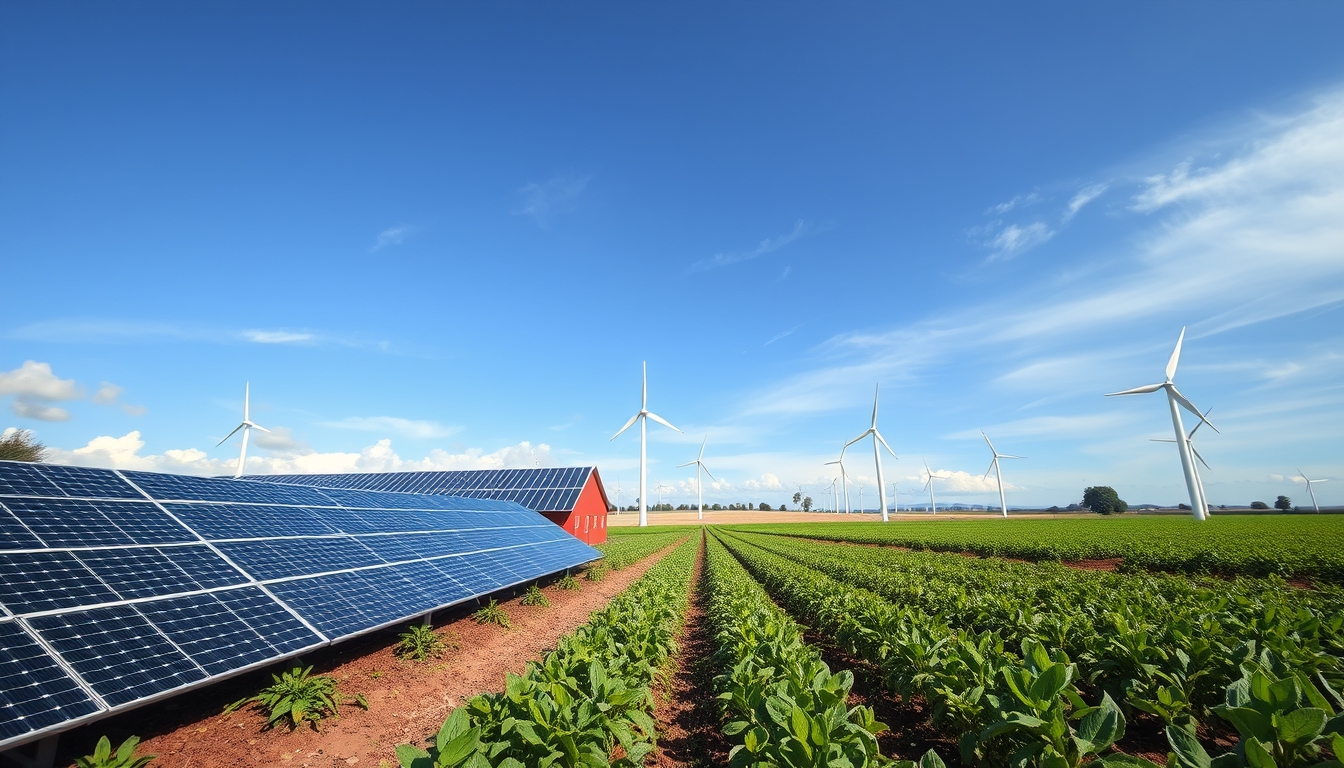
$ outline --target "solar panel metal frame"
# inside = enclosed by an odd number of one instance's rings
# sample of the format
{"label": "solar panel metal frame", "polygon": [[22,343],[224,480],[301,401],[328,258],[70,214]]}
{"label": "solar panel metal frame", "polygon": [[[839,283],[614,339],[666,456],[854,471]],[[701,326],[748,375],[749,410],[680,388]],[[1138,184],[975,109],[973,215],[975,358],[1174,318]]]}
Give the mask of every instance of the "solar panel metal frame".
{"label": "solar panel metal frame", "polygon": [[[319,648],[400,624],[419,616],[443,610],[497,590],[513,587],[602,556],[537,514],[513,502],[474,501],[452,496],[365,490],[359,500],[390,502],[384,507],[352,507],[316,488],[258,482],[240,482],[126,471],[60,467],[3,461],[0,465],[0,516],[15,520],[42,546],[0,550],[12,554],[39,552],[68,553],[119,599],[16,613],[0,602],[0,626],[11,625],[44,652],[44,658],[55,664],[98,710],[0,739],[0,752],[115,714],[169,698],[180,693],[272,665]],[[411,531],[311,534],[288,537],[258,537],[250,539],[209,539],[172,512],[168,503],[205,504],[266,504],[274,495],[294,500],[270,506],[307,507],[316,499],[326,499],[321,509],[357,515],[360,510],[382,514],[421,509],[421,516],[441,512],[499,512],[501,526],[458,527],[456,535],[489,530],[554,530],[563,537],[544,541],[524,540],[514,544],[396,561],[375,553],[384,563],[262,580],[227,555],[217,544],[239,541],[273,541],[290,539],[344,539],[362,543],[361,537],[402,537],[416,534]],[[465,596],[336,636],[324,633],[298,610],[269,590],[269,585],[371,571],[406,579],[407,566],[428,565],[453,558],[471,569],[471,558],[481,556],[493,566],[491,552],[537,551],[536,563],[546,571],[521,578],[506,567],[494,566],[503,579],[485,591],[467,587]],[[201,671],[202,677],[112,706],[31,621],[67,616],[124,606],[146,623],[185,660]],[[148,604],[166,605],[195,595],[215,595],[241,626],[252,630],[273,648],[280,649],[271,639],[280,635],[264,634],[256,616],[243,616],[226,597],[241,607],[250,589],[267,600],[253,607],[274,606],[306,629],[317,640],[214,675],[206,671],[196,657],[183,651],[148,615]],[[164,514],[194,537],[188,541],[165,543],[99,544],[50,546],[2,504],[19,498],[64,501],[151,502],[146,506]],[[161,553],[189,549],[193,551],[210,551],[244,580],[238,583],[186,591],[125,598],[78,558],[78,552],[136,551]],[[259,501],[247,502],[174,497],[166,498],[147,492],[136,479],[171,485],[205,487],[215,494],[222,488],[215,483],[227,483],[229,492],[255,492]],[[42,471],[47,467],[82,488],[115,478],[123,483],[103,486],[114,492],[96,497],[75,496]],[[554,567],[561,554],[541,547],[559,543],[583,547],[585,559],[577,560],[580,550],[560,561],[573,563]],[[518,524],[535,516],[537,524],[520,528]],[[436,569],[451,582],[458,583],[446,570]],[[446,595],[417,590],[433,599]],[[0,706],[5,704],[4,691],[0,691]],[[127,485],[139,496],[124,492]],[[145,613],[134,608],[146,603]],[[48,711],[60,711],[60,703]]]}

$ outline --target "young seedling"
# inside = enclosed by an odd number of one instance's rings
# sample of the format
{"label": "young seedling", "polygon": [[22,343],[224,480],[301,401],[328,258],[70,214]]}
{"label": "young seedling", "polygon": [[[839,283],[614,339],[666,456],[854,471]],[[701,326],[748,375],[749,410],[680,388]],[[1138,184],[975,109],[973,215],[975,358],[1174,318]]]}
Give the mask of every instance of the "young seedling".
{"label": "young seedling", "polygon": [[134,752],[140,740],[137,736],[129,736],[119,747],[115,753],[112,752],[110,742],[107,736],[102,736],[97,743],[93,754],[84,757],[76,758],[75,763],[79,768],[141,768],[152,761],[157,755],[135,756]]}
{"label": "young seedling", "polygon": [[556,585],[559,589],[569,591],[575,591],[581,588],[580,582],[573,575],[567,574],[557,582]]}
{"label": "young seedling", "polygon": [[503,608],[499,606],[496,600],[492,599],[489,604],[481,608],[473,615],[473,619],[479,624],[495,624],[506,629],[511,629],[511,624],[508,616]]}
{"label": "young seedling", "polygon": [[535,584],[529,586],[521,602],[522,605],[529,606],[548,607],[550,604],[549,600],[539,587]]}
{"label": "young seedling", "polygon": [[399,636],[399,641],[393,651],[401,658],[416,661],[424,661],[432,658],[436,658],[451,649],[449,644],[441,634],[434,631],[432,627],[421,624],[413,624]]}
{"label": "young seedling", "polygon": [[[268,717],[266,727],[270,728],[282,721],[288,721],[291,729],[295,729],[305,722],[310,723],[314,730],[318,730],[320,721],[325,717],[338,715],[337,684],[335,679],[325,675],[311,675],[312,667],[302,668],[297,666],[279,675],[273,675],[273,683],[255,695],[235,702],[225,708],[224,713],[233,712],[249,704],[256,704]],[[362,696],[356,696],[355,702],[367,710],[367,703]]]}

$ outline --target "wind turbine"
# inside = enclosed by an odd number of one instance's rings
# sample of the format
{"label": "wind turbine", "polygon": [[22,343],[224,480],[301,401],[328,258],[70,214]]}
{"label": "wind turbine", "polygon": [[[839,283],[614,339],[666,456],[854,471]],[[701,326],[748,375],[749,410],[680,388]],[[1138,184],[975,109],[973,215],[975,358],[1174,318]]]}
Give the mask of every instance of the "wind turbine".
{"label": "wind turbine", "polygon": [[239,463],[234,478],[239,478],[243,473],[248,442],[251,428],[267,432],[271,431],[251,421],[249,417],[250,382],[246,382],[245,386],[244,417],[241,423],[216,445],[219,447],[241,429],[243,431]]}
{"label": "wind turbine", "polygon": [[924,463],[925,469],[925,473],[927,477],[925,488],[930,492],[931,508],[931,514],[937,513],[933,481],[937,475],[930,470],[925,459]]}
{"label": "wind turbine", "polygon": [[999,459],[1021,459],[1026,457],[998,454],[986,434],[981,430],[984,438],[993,456],[991,463],[985,474],[986,480],[990,471],[995,471],[1000,498],[1002,515],[1005,519],[1008,517],[1004,492],[1001,467],[999,463]]}
{"label": "wind turbine", "polygon": [[617,515],[619,515],[621,510],[621,506],[623,506],[623,493],[621,487],[620,481],[618,479],[617,484],[616,494],[618,499],[617,511]]}
{"label": "wind turbine", "polygon": [[662,506],[664,502],[663,497],[663,491],[666,490],[671,491],[675,489],[660,482],[655,485],[659,496],[659,506]]}
{"label": "wind turbine", "polygon": [[[1206,418],[1212,407],[1201,413],[1200,422],[1187,434],[1186,439],[1189,449],[1194,458],[1204,465],[1206,469],[1211,469],[1207,462],[1197,450],[1193,443],[1193,436],[1202,425],[1208,423]],[[1201,476],[1197,465],[1192,465],[1201,498],[1207,501]],[[1155,442],[1176,443],[1175,439],[1160,438],[1162,439],[1150,439]],[[1207,503],[1204,509],[1208,509]]]}
{"label": "wind turbine", "polygon": [[834,512],[838,511],[839,505],[838,491],[836,486],[839,481],[839,478],[833,478],[829,487],[832,493],[833,506],[831,511]]}
{"label": "wind turbine", "polygon": [[702,461],[705,447],[707,440],[707,434],[704,439],[698,457],[693,461],[677,466],[682,467],[687,467],[693,465],[697,466],[697,497],[698,519],[703,520],[703,510],[702,487],[700,473],[702,470],[713,479],[712,475]]}
{"label": "wind turbine", "polygon": [[839,465],[840,469],[845,508],[845,514],[850,514],[851,510],[849,490],[848,485],[847,472],[843,463],[844,448],[838,460],[831,462],[826,462],[825,465]]}
{"label": "wind turbine", "polygon": [[1327,482],[1329,479],[1324,479],[1314,480],[1308,479],[1299,467],[1298,470],[1299,475],[1306,484],[1310,496],[1313,502],[1313,506],[1316,513],[1319,513],[1319,507],[1311,485],[1314,483],[1320,483]]}
{"label": "wind turbine", "polygon": [[859,511],[861,515],[864,511],[863,498],[864,487],[861,482],[859,485]]}
{"label": "wind turbine", "polygon": [[871,426],[857,437],[845,444],[846,448],[871,434],[873,438],[873,446],[877,478],[877,487],[883,522],[889,521],[889,517],[885,502],[885,484],[879,448],[879,443],[888,450],[894,458],[898,458],[880,434],[877,427],[878,403],[878,389],[875,384],[875,395]]}
{"label": "wind turbine", "polygon": [[1205,520],[1207,516],[1207,507],[1193,461],[1190,448],[1180,415],[1180,408],[1183,407],[1201,418],[1202,423],[1207,423],[1217,433],[1216,427],[1206,420],[1198,408],[1175,388],[1173,378],[1177,369],[1185,331],[1183,326],[1177,342],[1165,370],[1165,382],[1138,387],[1114,393],[1108,393],[1107,396],[1116,396],[1152,393],[1160,389],[1165,390],[1167,397],[1174,430],[1175,438],[1190,499],[1193,515],[1196,520]]}
{"label": "wind turbine", "polygon": [[613,440],[629,428],[638,420],[641,427],[639,522],[639,527],[648,527],[646,502],[647,490],[646,480],[647,460],[647,420],[651,419],[677,432],[682,432],[662,418],[651,412],[647,408],[647,364],[645,360],[643,368],[643,376],[641,410],[626,423],[610,440]]}

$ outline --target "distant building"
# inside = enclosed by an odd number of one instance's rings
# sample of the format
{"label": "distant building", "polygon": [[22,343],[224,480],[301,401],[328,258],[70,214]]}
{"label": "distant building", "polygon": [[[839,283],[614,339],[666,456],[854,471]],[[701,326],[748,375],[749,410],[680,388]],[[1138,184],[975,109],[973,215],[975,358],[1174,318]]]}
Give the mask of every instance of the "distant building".
{"label": "distant building", "polygon": [[596,467],[518,469],[324,474],[264,475],[245,476],[250,480],[320,487],[428,494],[514,501],[541,514],[587,544],[606,542],[607,512],[611,507]]}

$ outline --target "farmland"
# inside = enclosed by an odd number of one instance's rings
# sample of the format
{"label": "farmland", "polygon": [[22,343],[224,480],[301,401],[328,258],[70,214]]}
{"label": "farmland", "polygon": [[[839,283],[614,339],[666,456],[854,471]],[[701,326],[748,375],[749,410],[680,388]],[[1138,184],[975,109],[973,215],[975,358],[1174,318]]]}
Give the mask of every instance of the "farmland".
{"label": "farmland", "polygon": [[[950,521],[901,525],[656,527],[612,533],[603,562],[543,590],[558,605],[586,596],[592,612],[540,645],[514,654],[474,691],[455,682],[476,656],[509,648],[493,638],[518,636],[504,627],[475,626],[472,643],[430,665],[384,662],[387,672],[422,698],[415,719],[383,721],[403,714],[397,697],[371,693],[368,712],[347,708],[322,731],[263,729],[258,715],[239,712],[205,719],[203,727],[250,735],[251,751],[289,752],[299,765],[351,764],[342,745],[395,721],[400,733],[351,753],[374,764],[419,768],[614,765],[855,766],[888,765],[1076,768],[1080,765],[1189,768],[1340,768],[1330,759],[1344,748],[1344,591],[1318,568],[1311,588],[1252,574],[1247,553],[1260,544],[1217,532],[1183,542],[1174,536],[1183,520],[1146,519],[1086,526],[1058,520],[1032,543],[1012,522],[972,527]],[[1122,551],[1126,535],[1133,553],[1149,549],[1216,551],[1225,565],[1217,573],[1167,573],[1130,565],[1122,572],[1072,567],[1060,551],[1084,558]],[[1254,524],[1306,525],[1316,536],[1288,535],[1278,544],[1283,562],[1309,563],[1325,554],[1319,541],[1337,530],[1326,518],[1266,518]],[[526,633],[544,631],[546,610],[507,600],[502,606]],[[439,689],[455,691],[447,706],[424,709]],[[973,545],[1014,557],[965,556]],[[1086,545],[1077,538],[1086,531],[1116,532]],[[191,765],[187,755],[162,755],[162,765]],[[161,735],[146,743],[160,752],[172,740]],[[197,723],[184,723],[178,734],[202,733]],[[934,552],[928,538],[953,551]]]}

